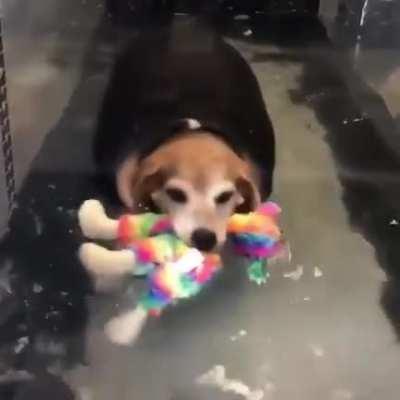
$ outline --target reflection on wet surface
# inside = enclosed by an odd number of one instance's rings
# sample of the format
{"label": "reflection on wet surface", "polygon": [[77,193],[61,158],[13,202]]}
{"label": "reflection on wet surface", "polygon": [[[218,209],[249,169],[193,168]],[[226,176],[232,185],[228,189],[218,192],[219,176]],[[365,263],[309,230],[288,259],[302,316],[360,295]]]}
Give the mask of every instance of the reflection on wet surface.
{"label": "reflection on wet surface", "polygon": [[277,135],[277,167],[274,197],[283,207],[283,226],[292,250],[292,261],[274,266],[267,286],[258,288],[247,281],[233,256],[228,255],[227,268],[204,295],[192,302],[171,310],[160,319],[151,321],[135,348],[121,349],[109,343],[103,333],[103,324],[110,317],[134,302],[143,282],[131,282],[114,295],[93,296],[88,279],[77,261],[76,250],[82,239],[76,222],[76,210],[85,198],[98,197],[117,210],[112,196],[95,177],[89,155],[91,136],[98,107],[115,51],[131,32],[116,28],[107,17],[103,19],[86,47],[79,81],[59,121],[46,139],[23,185],[9,231],[0,248],[3,263],[0,275],[0,392],[5,399],[72,398],[104,400],[119,399],[272,399],[398,399],[400,286],[398,264],[400,228],[399,155],[396,146],[396,127],[382,100],[363,83],[342,52],[334,50],[319,24],[307,22],[295,35],[291,26],[254,23],[250,37],[242,34],[241,25],[228,37],[251,64],[260,82]]}

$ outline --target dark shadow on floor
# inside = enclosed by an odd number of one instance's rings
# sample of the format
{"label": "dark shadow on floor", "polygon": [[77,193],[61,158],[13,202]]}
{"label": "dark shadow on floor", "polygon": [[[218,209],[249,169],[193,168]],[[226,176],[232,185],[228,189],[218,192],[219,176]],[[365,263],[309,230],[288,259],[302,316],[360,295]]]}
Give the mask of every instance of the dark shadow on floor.
{"label": "dark shadow on floor", "polygon": [[293,100],[306,105],[315,111],[319,120],[327,129],[326,140],[330,147],[336,164],[337,173],[343,189],[343,201],[346,207],[351,225],[357,231],[374,247],[377,261],[386,274],[388,281],[382,286],[381,304],[397,335],[400,339],[400,245],[400,161],[398,156],[400,148],[399,131],[383,100],[364,83],[353,70],[346,56],[334,50],[327,42],[325,47],[304,49],[303,53],[304,69],[299,82],[300,88],[292,93]]}
{"label": "dark shadow on floor", "polygon": [[128,38],[127,34],[111,24],[109,18],[104,17],[87,48],[80,82],[59,122],[48,135],[25,180],[18,196],[18,205],[11,218],[9,231],[0,245],[0,342],[0,398],[7,399],[57,398],[61,400],[73,398],[72,392],[56,376],[61,370],[85,361],[85,341],[84,330],[88,317],[87,296],[91,291],[89,279],[81,267],[76,256],[78,246],[82,239],[77,223],[76,212],[83,199],[98,197],[110,205],[113,194],[107,192],[102,182],[94,176],[94,168],[91,161],[91,140],[98,108],[116,50],[121,44],[121,38]]}

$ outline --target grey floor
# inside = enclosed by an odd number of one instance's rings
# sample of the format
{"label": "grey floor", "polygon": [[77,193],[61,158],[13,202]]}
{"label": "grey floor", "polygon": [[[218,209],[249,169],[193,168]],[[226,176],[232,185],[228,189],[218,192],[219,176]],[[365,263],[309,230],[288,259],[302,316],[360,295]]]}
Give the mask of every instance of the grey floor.
{"label": "grey floor", "polygon": [[[328,78],[319,85],[318,76],[325,72],[323,63],[313,79],[310,62],[303,59],[302,55],[321,51],[319,46],[285,47],[235,38],[233,43],[249,61],[259,81],[276,131],[277,147],[277,167],[273,199],[283,207],[282,225],[291,250],[291,258],[271,266],[271,278],[265,286],[258,287],[247,281],[241,263],[229,256],[224,272],[203,296],[188,304],[171,310],[159,320],[151,321],[134,347],[120,348],[109,342],[103,332],[103,322],[137,299],[141,283],[127,284],[122,291],[106,296],[87,297],[88,321],[78,330],[63,334],[45,331],[46,346],[38,346],[38,340],[44,336],[36,324],[19,369],[35,372],[37,352],[52,356],[45,366],[45,372],[60,377],[69,385],[80,400],[150,400],[207,399],[352,400],[398,399],[400,387],[398,376],[400,357],[396,327],[398,319],[397,308],[384,309],[381,292],[397,275],[389,270],[387,256],[399,244],[398,223],[398,159],[393,154],[385,133],[376,139],[385,160],[366,150],[374,146],[371,138],[356,136],[373,129],[375,123],[360,109],[345,106],[352,93],[345,82],[335,87]],[[73,147],[93,124],[95,114],[110,63],[98,47],[98,58],[104,58],[97,71],[83,70],[81,80],[63,116],[45,143],[22,193],[23,209],[28,203],[34,217],[34,237],[42,237],[44,242],[33,242],[36,250],[46,248],[50,256],[37,252],[36,264],[50,265],[49,270],[64,268],[65,258],[72,258],[70,250],[52,251],[63,237],[48,221],[64,224],[86,194],[76,182],[89,171],[86,164],[88,145]],[[66,337],[70,341],[82,336],[81,359],[64,368],[63,360],[71,349],[62,342]],[[34,299],[42,275],[24,275]],[[351,146],[342,149],[347,139],[340,139],[342,134],[352,135]],[[72,136],[67,153],[60,137]],[[23,257],[12,253],[18,263],[31,267]],[[364,191],[353,205],[358,184]],[[10,241],[18,252],[19,234]],[[311,89],[304,84],[306,76],[311,77]],[[69,179],[78,186],[68,191]],[[389,266],[396,268],[398,258],[394,257]],[[363,104],[362,99],[355,98],[355,105]],[[71,282],[69,289],[72,296],[75,286]],[[77,223],[71,219],[65,229]],[[46,221],[46,213],[56,215]],[[325,97],[332,101],[323,107]],[[300,101],[295,101],[295,93],[300,94]],[[55,285],[55,292],[64,293]]]}

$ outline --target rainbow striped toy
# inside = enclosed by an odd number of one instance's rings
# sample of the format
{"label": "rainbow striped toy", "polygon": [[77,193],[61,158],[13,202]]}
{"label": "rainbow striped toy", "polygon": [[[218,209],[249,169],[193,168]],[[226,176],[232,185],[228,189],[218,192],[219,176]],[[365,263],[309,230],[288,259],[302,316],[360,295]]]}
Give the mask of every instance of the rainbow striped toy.
{"label": "rainbow striped toy", "polygon": [[[141,299],[139,305],[151,315],[158,315],[167,306],[196,295],[218,272],[221,268],[221,261],[218,254],[201,253],[196,249],[188,246],[174,234],[171,224],[167,217],[150,213],[138,215],[127,215],[119,218],[117,240],[121,248],[131,250],[135,256],[134,274],[146,276],[148,280],[148,290]],[[257,211],[246,214],[236,214],[231,217],[228,224],[228,235],[232,237],[234,248],[237,254],[244,257],[248,260],[248,275],[250,279],[258,284],[265,283],[268,276],[267,261],[279,255],[284,246],[281,230],[276,223],[281,210],[275,203],[267,202],[260,207]]]}

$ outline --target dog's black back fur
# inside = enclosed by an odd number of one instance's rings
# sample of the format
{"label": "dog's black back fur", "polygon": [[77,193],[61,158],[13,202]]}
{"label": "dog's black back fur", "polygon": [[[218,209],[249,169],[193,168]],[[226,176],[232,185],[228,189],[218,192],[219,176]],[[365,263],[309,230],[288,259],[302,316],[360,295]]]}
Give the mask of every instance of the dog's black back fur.
{"label": "dog's black back fur", "polygon": [[205,25],[195,22],[187,22],[142,32],[117,59],[100,113],[95,141],[95,157],[99,167],[109,173],[114,174],[117,164],[133,151],[142,158],[185,126],[182,121],[188,118],[196,119],[201,123],[202,127],[220,136],[240,155],[248,154],[262,172],[262,183],[261,192],[263,199],[270,195],[272,187],[272,177],[275,160],[275,146],[273,129],[256,78],[247,63],[235,49],[226,43]]}

